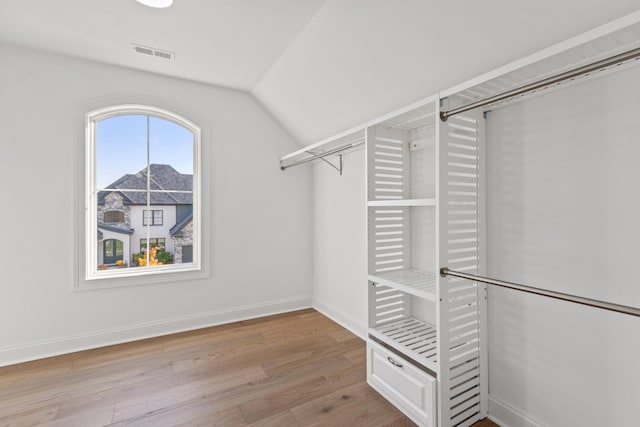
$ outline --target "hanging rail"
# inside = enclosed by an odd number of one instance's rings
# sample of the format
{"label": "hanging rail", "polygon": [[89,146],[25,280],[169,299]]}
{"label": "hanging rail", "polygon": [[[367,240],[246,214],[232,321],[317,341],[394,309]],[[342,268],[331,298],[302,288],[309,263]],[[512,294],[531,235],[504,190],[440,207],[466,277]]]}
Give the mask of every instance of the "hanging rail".
{"label": "hanging rail", "polygon": [[616,304],[588,298],[537,288],[512,282],[508,282],[462,272],[450,270],[445,266],[439,270],[442,277],[452,276],[506,288],[543,296],[593,307],[629,315],[640,317],[640,308],[633,307]]}
{"label": "hanging rail", "polygon": [[327,156],[339,153],[349,149],[354,148],[360,145],[364,144],[364,141],[357,141],[359,142],[350,143],[327,151],[322,153],[316,154],[308,158],[301,160],[288,164],[281,164],[281,170],[285,170],[291,167],[297,166],[301,164],[307,163],[314,160],[321,159]]}
{"label": "hanging rail", "polygon": [[626,52],[604,59],[564,72],[518,88],[510,90],[494,96],[474,102],[464,106],[445,111],[440,112],[440,117],[442,121],[446,121],[449,117],[480,107],[493,104],[502,101],[519,96],[560,83],[564,81],[587,75],[594,72],[601,71],[612,66],[617,66],[629,61],[640,59],[640,47]]}

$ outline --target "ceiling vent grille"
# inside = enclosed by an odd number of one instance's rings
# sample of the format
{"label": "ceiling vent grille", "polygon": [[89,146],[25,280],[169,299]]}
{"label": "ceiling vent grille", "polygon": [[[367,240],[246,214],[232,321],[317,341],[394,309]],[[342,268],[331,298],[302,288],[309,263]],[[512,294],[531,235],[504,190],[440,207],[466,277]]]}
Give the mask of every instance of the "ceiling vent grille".
{"label": "ceiling vent grille", "polygon": [[175,53],[173,52],[158,49],[141,45],[133,44],[133,49],[136,53],[155,57],[163,59],[171,60],[175,60]]}

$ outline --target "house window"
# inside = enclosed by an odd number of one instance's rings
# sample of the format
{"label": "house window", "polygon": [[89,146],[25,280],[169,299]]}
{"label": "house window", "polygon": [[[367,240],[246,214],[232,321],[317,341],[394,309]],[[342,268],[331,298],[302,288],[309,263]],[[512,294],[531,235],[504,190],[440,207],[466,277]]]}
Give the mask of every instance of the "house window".
{"label": "house window", "polygon": [[[154,210],[150,211],[148,210],[144,210],[143,217],[143,224],[144,226],[149,225],[158,226],[163,225],[163,210]],[[149,220],[150,214],[149,216],[149,212],[151,212],[151,221]]]}
{"label": "house window", "polygon": [[107,223],[124,223],[125,221],[124,216],[124,212],[118,211],[108,211],[104,213],[104,222]]}
{"label": "house window", "polygon": [[[193,123],[173,113],[153,107],[127,105],[107,108],[87,114],[86,163],[86,201],[88,206],[84,234],[86,240],[84,269],[86,280],[101,279],[117,279],[121,277],[135,276],[134,280],[128,279],[126,283],[142,282],[141,276],[201,270],[200,237],[200,129]],[[184,244],[193,245],[193,257],[174,257],[176,249],[181,251]],[[134,248],[134,242],[140,242],[139,248]],[[186,210],[191,212],[189,216],[182,215]]]}
{"label": "house window", "polygon": [[[152,248],[160,248],[164,249],[165,247],[165,238],[150,238],[149,240],[151,249]],[[147,247],[147,239],[141,239],[140,242],[140,247],[141,251],[146,249]]]}

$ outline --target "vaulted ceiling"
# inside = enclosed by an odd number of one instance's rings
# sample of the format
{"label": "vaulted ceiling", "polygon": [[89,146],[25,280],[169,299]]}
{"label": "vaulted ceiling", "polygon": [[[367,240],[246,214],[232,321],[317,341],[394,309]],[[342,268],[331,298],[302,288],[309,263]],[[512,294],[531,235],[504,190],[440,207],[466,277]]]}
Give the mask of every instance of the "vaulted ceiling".
{"label": "vaulted ceiling", "polygon": [[[168,9],[151,9],[131,0],[0,0],[0,42],[25,46],[247,91],[251,92],[302,144],[312,142],[404,105],[638,9],[638,0],[548,0],[526,1],[500,0],[289,0],[178,0]],[[172,61],[135,53],[133,43],[176,53]]]}

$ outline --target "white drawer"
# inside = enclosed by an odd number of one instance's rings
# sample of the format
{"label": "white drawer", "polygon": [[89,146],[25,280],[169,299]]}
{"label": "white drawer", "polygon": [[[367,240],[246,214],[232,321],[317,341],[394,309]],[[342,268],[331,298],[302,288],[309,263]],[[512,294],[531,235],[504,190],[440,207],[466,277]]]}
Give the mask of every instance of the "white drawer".
{"label": "white drawer", "polygon": [[403,358],[396,355],[373,341],[369,340],[367,344],[367,380],[370,385],[419,425],[431,427],[436,425],[436,379]]}

